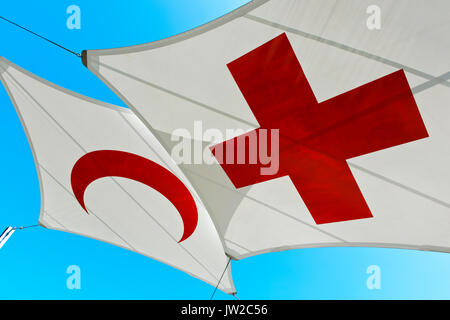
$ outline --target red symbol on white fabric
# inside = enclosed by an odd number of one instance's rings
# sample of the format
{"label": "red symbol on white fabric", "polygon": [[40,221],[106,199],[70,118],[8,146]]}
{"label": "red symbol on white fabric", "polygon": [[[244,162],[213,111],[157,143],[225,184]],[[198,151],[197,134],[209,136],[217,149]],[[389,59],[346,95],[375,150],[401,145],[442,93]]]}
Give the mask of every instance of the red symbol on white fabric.
{"label": "red symbol on white fabric", "polygon": [[[283,34],[227,65],[229,69],[260,125],[260,129],[279,129],[280,139],[280,171],[275,175],[261,175],[260,169],[266,166],[260,162],[256,164],[222,163],[222,167],[237,189],[284,176],[289,176],[317,224],[345,221],[373,217],[346,161],[348,159],[427,137],[428,134],[403,71],[398,71],[326,101],[318,103],[286,35]],[[233,143],[236,149],[236,138],[210,148],[214,152],[219,145],[225,157],[227,145]],[[235,154],[247,150],[235,150]]]}
{"label": "red symbol on white fabric", "polygon": [[126,178],[140,182],[158,191],[170,201],[177,209],[184,223],[184,233],[179,243],[190,237],[196,229],[198,221],[198,214],[196,204],[190,192],[184,184],[170,171],[158,164],[150,160],[134,154],[120,151],[108,150],[100,150],[86,154],[77,161],[72,170],[71,177],[71,182],[74,195],[84,210],[88,213],[84,201],[84,194],[87,187],[93,182],[98,179],[106,177],[119,177]]}

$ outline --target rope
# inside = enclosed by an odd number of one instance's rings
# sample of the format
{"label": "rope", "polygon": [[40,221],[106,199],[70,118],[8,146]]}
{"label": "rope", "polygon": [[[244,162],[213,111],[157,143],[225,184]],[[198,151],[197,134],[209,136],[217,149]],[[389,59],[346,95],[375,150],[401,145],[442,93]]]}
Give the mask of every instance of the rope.
{"label": "rope", "polygon": [[28,32],[44,40],[69,52],[73,54],[78,57],[82,57],[80,53],[77,53],[55,42],[28,29],[12,21],[1,16],[0,15],[0,19],[1,19],[11,24]]}
{"label": "rope", "polygon": [[1,235],[1,238],[0,247],[1,249],[16,230],[21,230],[31,228],[40,227],[40,225],[31,225],[29,226],[15,227],[11,227],[11,226],[7,228],[6,229]]}
{"label": "rope", "polygon": [[210,299],[211,300],[213,300],[215,294],[219,286],[222,279],[225,274],[226,270],[227,270],[229,265],[231,261],[231,258],[229,258],[228,262],[220,278]]}
{"label": "rope", "polygon": [[31,228],[39,227],[42,225],[32,225],[30,226],[14,227],[13,230],[21,230]]}

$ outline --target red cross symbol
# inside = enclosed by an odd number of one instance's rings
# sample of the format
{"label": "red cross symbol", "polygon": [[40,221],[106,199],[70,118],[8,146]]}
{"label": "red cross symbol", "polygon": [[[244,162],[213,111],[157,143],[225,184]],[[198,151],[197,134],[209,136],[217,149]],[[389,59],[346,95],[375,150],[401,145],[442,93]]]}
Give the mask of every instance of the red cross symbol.
{"label": "red cross symbol", "polygon": [[[279,171],[274,175],[261,175],[261,168],[268,165],[259,161],[255,164],[223,163],[222,167],[237,189],[284,176],[289,176],[317,224],[345,221],[373,217],[346,161],[348,159],[420,139],[429,137],[403,70],[398,71],[328,100],[318,103],[286,35],[283,34],[232,62],[228,66],[230,71],[257,120],[261,128],[255,130],[257,134],[263,129],[279,129]],[[219,145],[226,153],[227,145],[234,144],[235,150],[237,137],[210,148],[214,154]]]}

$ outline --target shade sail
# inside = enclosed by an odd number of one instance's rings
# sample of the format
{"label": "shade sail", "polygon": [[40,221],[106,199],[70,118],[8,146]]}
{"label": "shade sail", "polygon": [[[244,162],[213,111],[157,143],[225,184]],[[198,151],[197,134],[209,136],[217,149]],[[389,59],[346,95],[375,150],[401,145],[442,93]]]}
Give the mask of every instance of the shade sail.
{"label": "shade sail", "polygon": [[[39,223],[44,227],[77,234],[100,240],[153,258],[183,271],[212,285],[216,286],[228,262],[219,236],[207,212],[189,182],[154,136],[129,109],[111,105],[82,96],[52,84],[18,67],[5,59],[0,58],[0,77],[24,126],[35,160],[41,188],[41,209]],[[235,293],[229,268],[223,278],[219,288],[228,293]]]}
{"label": "shade sail", "polygon": [[[84,51],[84,64],[121,97],[142,120],[169,153],[173,153],[178,138],[184,135],[193,141],[199,122],[204,133],[209,129],[219,130],[223,138],[211,143],[211,136],[202,135],[199,142],[207,147],[258,128],[280,129],[280,145],[288,150],[289,141],[295,145],[292,152],[282,150],[280,164],[283,171],[271,179],[250,176],[245,167],[223,167],[217,163],[181,163],[180,167],[205,204],[224,242],[226,252],[237,259],[260,253],[293,248],[327,246],[373,246],[450,251],[450,179],[449,109],[446,104],[450,97],[448,80],[450,39],[448,35],[448,15],[450,4],[447,0],[419,0],[377,1],[381,14],[381,30],[372,30],[366,26],[367,10],[373,1],[356,1],[256,0],[229,14],[201,27],[167,39],[126,48]],[[226,136],[227,130],[240,130],[238,135]]]}

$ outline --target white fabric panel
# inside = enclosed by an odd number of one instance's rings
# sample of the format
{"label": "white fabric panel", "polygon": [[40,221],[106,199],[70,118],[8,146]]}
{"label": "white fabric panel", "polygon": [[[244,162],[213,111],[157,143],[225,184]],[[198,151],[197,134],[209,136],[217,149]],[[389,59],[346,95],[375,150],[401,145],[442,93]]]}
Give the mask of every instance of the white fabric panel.
{"label": "white fabric panel", "polygon": [[[110,105],[81,96],[45,81],[1,58],[0,63],[1,78],[21,119],[33,151],[40,181],[42,198],[40,224],[48,228],[79,234],[113,244],[148,256],[179,269],[216,287],[228,261],[220,238],[210,217],[189,182],[154,136],[130,110]],[[99,150],[115,150],[128,152],[150,159],[175,174],[193,194],[198,211],[198,225],[192,236],[178,244],[183,234],[183,222],[175,206],[164,196],[157,191],[136,181],[117,177],[101,178],[90,184],[85,192],[85,202],[90,214],[84,211],[72,193],[71,174],[74,165],[84,154]],[[235,293],[229,268],[221,282],[220,289],[228,293]]]}
{"label": "white fabric panel", "polygon": [[[241,129],[245,131],[259,127],[226,65],[285,31],[319,102],[323,101],[398,70],[404,69],[430,136],[426,139],[348,160],[358,184],[375,218],[320,225],[316,225],[290,180],[286,177],[236,190],[219,165],[182,164],[181,168],[196,189],[212,217],[230,255],[241,258],[259,253],[298,247],[366,245],[450,251],[450,172],[447,166],[450,155],[446,122],[450,115],[446,103],[448,99],[448,81],[435,78],[449,72],[450,62],[447,56],[450,46],[448,15],[450,2],[443,0],[389,1],[323,0],[274,0],[270,1],[254,1],[222,18],[180,35],[152,43],[125,48],[87,51],[87,66],[128,104],[154,132],[169,153],[174,145],[170,138],[174,130],[184,128],[193,134],[195,121],[202,120],[203,129],[216,128],[224,134],[227,129]],[[382,29],[370,31],[366,26],[368,5],[377,5],[381,8]]]}
{"label": "white fabric panel", "polygon": [[[448,15],[450,4],[448,0],[350,0],[278,0],[269,2],[253,11],[249,15],[330,40],[343,45],[375,55],[436,76],[443,74],[449,70],[450,64],[448,57],[448,49],[450,45],[448,34],[450,30]],[[365,26],[369,15],[367,8],[373,5],[379,6],[381,15],[381,30],[371,30]]]}

